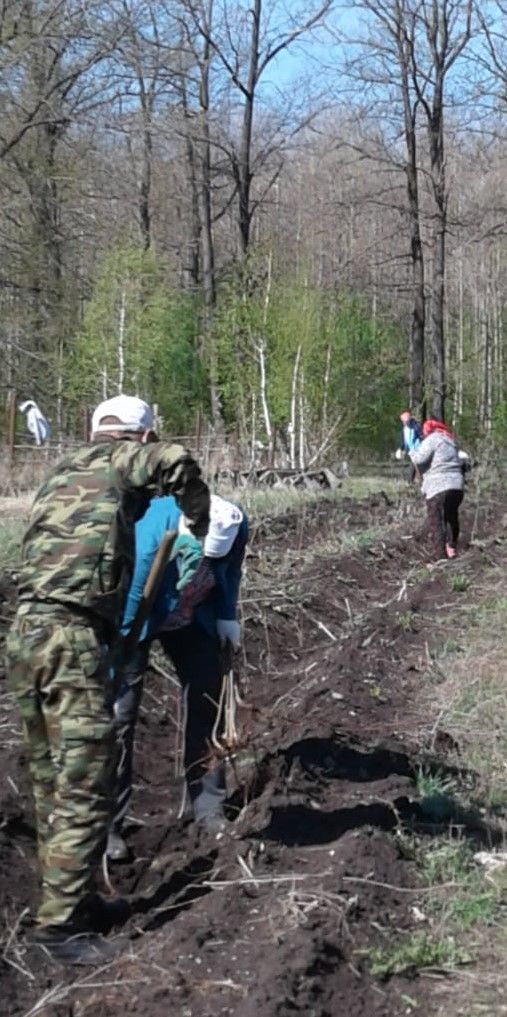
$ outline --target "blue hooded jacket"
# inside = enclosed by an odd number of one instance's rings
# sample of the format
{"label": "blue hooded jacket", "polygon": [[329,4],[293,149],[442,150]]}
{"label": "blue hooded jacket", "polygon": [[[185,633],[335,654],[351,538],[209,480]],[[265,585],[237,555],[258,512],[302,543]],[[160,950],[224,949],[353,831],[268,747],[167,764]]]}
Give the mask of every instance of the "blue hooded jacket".
{"label": "blue hooded jacket", "polygon": [[[136,523],[135,532],[136,554],[134,571],[125,607],[123,622],[123,632],[128,632],[138,607],[152,563],[165,532],[171,530],[177,531],[180,518],[182,513],[173,496],[154,498],[143,517]],[[248,522],[244,514],[235,540],[228,554],[222,558],[206,558],[215,578],[215,585],[206,598],[194,611],[194,621],[206,630],[209,635],[216,636],[216,619],[235,620],[242,567],[248,536]],[[164,620],[178,606],[178,592],[176,588],[178,577],[177,563],[173,561],[169,563],[151,615],[141,634],[142,640],[154,635]]]}
{"label": "blue hooded jacket", "polygon": [[419,424],[413,417],[407,424],[403,424],[401,428],[401,432],[400,447],[402,451],[410,452],[416,449],[420,446],[422,439],[422,432]]}

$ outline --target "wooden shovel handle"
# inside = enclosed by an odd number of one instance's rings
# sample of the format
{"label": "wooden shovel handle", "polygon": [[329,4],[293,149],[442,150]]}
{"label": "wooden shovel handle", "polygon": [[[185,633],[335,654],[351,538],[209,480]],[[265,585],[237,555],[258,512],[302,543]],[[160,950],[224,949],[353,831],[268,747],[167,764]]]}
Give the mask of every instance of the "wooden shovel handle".
{"label": "wooden shovel handle", "polygon": [[123,650],[124,656],[127,657],[136,649],[142,629],[150,614],[159,591],[163,578],[177,535],[177,531],[167,531],[163,537],[154,559],[144,588],[142,596],[129,632],[125,640]]}

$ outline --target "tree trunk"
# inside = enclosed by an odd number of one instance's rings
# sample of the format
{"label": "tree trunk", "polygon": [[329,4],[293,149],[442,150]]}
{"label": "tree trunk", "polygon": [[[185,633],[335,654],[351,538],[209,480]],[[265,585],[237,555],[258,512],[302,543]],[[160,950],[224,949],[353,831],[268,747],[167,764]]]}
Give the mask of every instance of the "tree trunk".
{"label": "tree trunk", "polygon": [[188,92],[185,72],[183,68],[179,80],[181,92],[183,111],[186,125],[185,146],[185,157],[190,200],[190,212],[187,230],[187,240],[182,268],[182,284],[184,289],[191,292],[196,292],[200,279],[200,267],[201,219],[199,209],[199,189],[196,150],[196,146],[191,135],[191,117],[188,100]]}
{"label": "tree trunk", "polygon": [[425,275],[419,216],[419,203],[416,171],[407,165],[407,183],[410,212],[410,246],[412,273],[412,287],[413,297],[410,334],[409,401],[414,413],[419,416],[424,415],[425,316]]}
{"label": "tree trunk", "polygon": [[259,51],[260,29],[262,13],[262,0],[254,0],[250,13],[252,21],[248,73],[244,102],[240,145],[235,174],[238,191],[239,235],[239,247],[241,255],[245,255],[248,251],[250,240],[250,230],[252,215],[250,194],[252,181],[251,162],[252,129],[253,125],[254,105],[259,66]]}
{"label": "tree trunk", "polygon": [[290,413],[290,419],[288,429],[289,437],[290,459],[290,466],[293,470],[296,466],[296,420],[297,398],[299,375],[299,366],[302,348],[300,343],[297,349],[292,375]]}
{"label": "tree trunk", "polygon": [[434,418],[444,421],[445,417],[446,385],[444,319],[445,287],[445,256],[447,221],[447,199],[445,175],[443,125],[443,84],[435,88],[432,119],[429,124],[431,168],[431,177],[434,206],[432,232],[432,270],[430,340],[431,351],[430,360],[431,410]]}
{"label": "tree trunk", "polygon": [[148,251],[151,246],[151,190],[152,168],[152,140],[150,124],[152,114],[143,108],[143,151],[139,192],[139,208],[140,226],[143,250]]}
{"label": "tree trunk", "polygon": [[[209,365],[211,415],[213,427],[217,430],[223,429],[223,422],[219,389],[217,357],[212,332],[213,315],[216,302],[215,260],[212,209],[211,172],[211,145],[209,119],[209,74],[211,55],[211,48],[209,40],[205,38],[200,68],[200,112],[199,173],[198,202],[200,226],[202,281],[204,312],[204,329]],[[208,25],[211,25],[213,14],[213,0],[209,0],[207,10]]]}
{"label": "tree trunk", "polygon": [[406,156],[405,169],[409,219],[410,253],[412,284],[412,305],[409,342],[409,401],[413,412],[419,416],[424,416],[425,330],[426,307],[424,258],[421,236],[421,215],[419,189],[419,176],[416,121],[417,107],[411,94],[410,77],[410,69],[413,58],[413,29],[402,9],[398,9],[394,25],[400,76],[400,88],[403,107],[404,129]]}

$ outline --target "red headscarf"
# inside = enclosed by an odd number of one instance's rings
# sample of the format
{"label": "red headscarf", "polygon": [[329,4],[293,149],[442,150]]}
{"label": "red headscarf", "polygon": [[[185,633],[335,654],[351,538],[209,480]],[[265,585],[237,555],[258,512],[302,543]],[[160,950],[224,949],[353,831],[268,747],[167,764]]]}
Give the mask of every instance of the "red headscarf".
{"label": "red headscarf", "polygon": [[424,439],[435,432],[441,433],[455,441],[455,437],[452,431],[443,422],[433,419],[427,419],[423,424],[422,431]]}

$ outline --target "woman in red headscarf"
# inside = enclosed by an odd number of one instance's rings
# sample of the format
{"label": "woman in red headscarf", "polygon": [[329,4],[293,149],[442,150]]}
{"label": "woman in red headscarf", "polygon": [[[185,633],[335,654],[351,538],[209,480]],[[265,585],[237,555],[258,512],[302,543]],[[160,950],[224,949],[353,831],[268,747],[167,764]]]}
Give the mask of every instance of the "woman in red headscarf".
{"label": "woman in red headscarf", "polygon": [[455,436],[445,424],[437,420],[429,419],[424,422],[422,430],[423,440],[418,448],[410,452],[410,458],[423,477],[422,491],[426,498],[430,531],[436,559],[455,558],[459,534],[459,508],[463,498],[464,481],[462,465]]}

